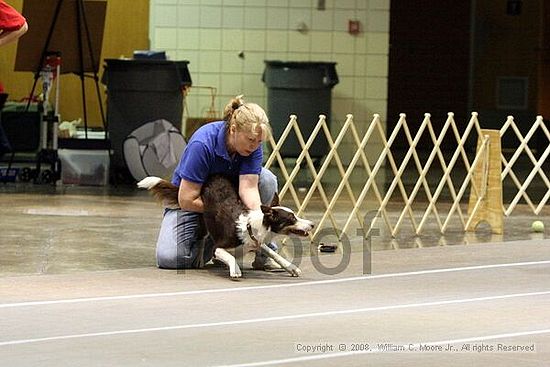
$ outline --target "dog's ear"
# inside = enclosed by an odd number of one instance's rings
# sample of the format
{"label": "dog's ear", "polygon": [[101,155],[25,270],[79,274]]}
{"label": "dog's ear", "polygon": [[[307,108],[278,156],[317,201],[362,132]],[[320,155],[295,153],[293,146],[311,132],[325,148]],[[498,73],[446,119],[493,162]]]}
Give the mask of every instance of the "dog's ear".
{"label": "dog's ear", "polygon": [[275,192],[275,193],[272,200],[271,205],[271,207],[278,206],[279,206],[279,198],[277,192]]}

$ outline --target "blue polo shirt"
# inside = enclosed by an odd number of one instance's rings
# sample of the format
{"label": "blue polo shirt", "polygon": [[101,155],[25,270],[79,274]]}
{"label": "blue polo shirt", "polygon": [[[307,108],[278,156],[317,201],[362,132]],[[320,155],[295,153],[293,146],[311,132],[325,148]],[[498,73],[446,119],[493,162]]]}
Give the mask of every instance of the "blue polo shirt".
{"label": "blue polo shirt", "polygon": [[173,174],[172,183],[179,187],[182,178],[188,181],[200,184],[203,184],[210,175],[217,174],[224,174],[236,178],[240,175],[249,174],[260,174],[263,158],[263,154],[262,145],[250,155],[246,157],[241,156],[237,153],[232,159],[228,153],[226,143],[226,125],[225,121],[217,121],[205,125],[196,130],[189,141]]}

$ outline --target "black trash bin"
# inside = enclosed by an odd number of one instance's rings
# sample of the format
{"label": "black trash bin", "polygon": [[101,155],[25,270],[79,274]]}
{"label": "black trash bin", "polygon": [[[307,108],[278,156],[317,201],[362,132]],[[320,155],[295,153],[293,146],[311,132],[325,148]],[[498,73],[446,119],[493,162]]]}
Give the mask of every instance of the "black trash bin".
{"label": "black trash bin", "polygon": [[[288,123],[291,114],[296,114],[299,127],[306,142],[318,121],[320,114],[326,115],[329,126],[331,115],[331,89],[339,82],[335,67],[336,63],[332,62],[294,62],[272,61],[265,60],[266,65],[262,79],[267,87],[267,110],[275,140],[279,139]],[[298,157],[302,150],[295,134],[291,132],[281,148],[281,156],[286,157]],[[325,156],[329,148],[327,141],[322,130],[313,143],[309,151],[311,157],[319,159]]]}
{"label": "black trash bin", "polygon": [[192,82],[188,69],[189,61],[176,61],[152,59],[106,59],[105,71],[102,82],[107,85],[107,120],[109,137],[113,153],[111,160],[111,167],[114,173],[120,174],[127,171],[122,152],[123,141],[132,131],[144,124],[155,120],[164,119],[170,122],[179,130],[182,126],[183,102],[184,97],[183,87],[190,86]]}

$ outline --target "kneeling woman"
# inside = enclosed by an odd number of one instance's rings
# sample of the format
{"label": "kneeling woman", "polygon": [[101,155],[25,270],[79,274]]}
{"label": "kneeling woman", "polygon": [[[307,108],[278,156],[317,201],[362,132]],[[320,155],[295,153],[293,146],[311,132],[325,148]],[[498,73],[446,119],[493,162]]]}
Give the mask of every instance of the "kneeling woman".
{"label": "kneeling woman", "polygon": [[[200,217],[204,209],[200,194],[202,185],[211,174],[223,174],[233,178],[238,188],[239,195],[243,203],[251,210],[259,210],[262,203],[268,206],[277,190],[277,179],[273,173],[262,167],[263,156],[262,143],[269,137],[270,129],[266,113],[259,105],[252,103],[245,103],[240,95],[228,102],[224,110],[224,120],[206,124],[197,130],[192,136],[173,175],[172,183],[179,187],[178,201],[181,209],[166,209],[164,215],[158,239],[156,253],[159,268],[173,269],[200,268],[213,257],[212,241],[203,241],[200,237]],[[264,256],[258,255],[252,266],[257,269],[271,270],[272,265]],[[270,244],[276,251],[276,245]]]}

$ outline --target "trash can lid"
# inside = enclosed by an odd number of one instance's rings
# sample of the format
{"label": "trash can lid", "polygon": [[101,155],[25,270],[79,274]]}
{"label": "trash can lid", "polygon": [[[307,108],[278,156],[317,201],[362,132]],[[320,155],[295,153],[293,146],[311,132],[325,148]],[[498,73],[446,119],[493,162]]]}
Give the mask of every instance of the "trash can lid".
{"label": "trash can lid", "polygon": [[175,64],[182,65],[188,65],[190,62],[187,60],[179,60],[175,61],[173,60],[151,59],[130,59],[126,58],[122,59],[108,58],[104,60],[108,66],[115,67],[119,66],[122,67],[131,67],[135,65],[147,65],[145,66],[154,65],[171,65]]}
{"label": "trash can lid", "polygon": [[334,67],[338,63],[334,62],[329,62],[307,61],[291,61],[269,60],[264,60],[266,65],[272,67],[277,67],[300,68],[306,68],[325,67],[330,66]]}
{"label": "trash can lid", "polygon": [[262,76],[262,81],[264,81],[268,88],[299,89],[320,89],[331,88],[339,82],[335,66],[337,62],[321,62],[299,61],[278,61],[264,60],[266,67]]}
{"label": "trash can lid", "polygon": [[188,86],[192,85],[192,81],[188,67],[189,61],[185,60],[171,61],[173,60],[145,59],[105,59],[105,64],[104,71],[101,82],[111,88],[134,89],[140,90],[144,88],[148,90],[166,90],[166,88],[179,90],[183,86]]}

